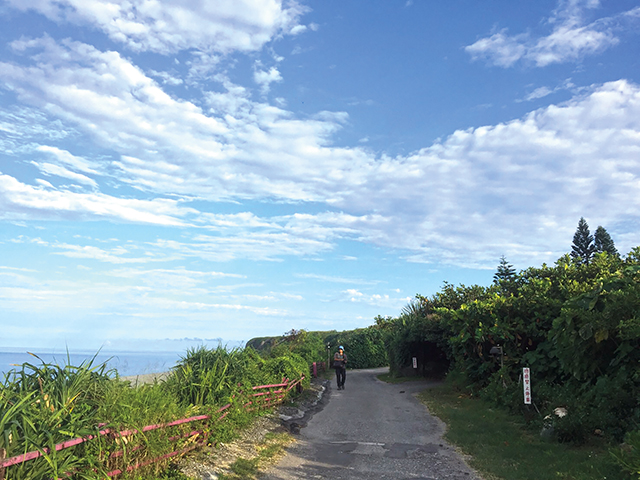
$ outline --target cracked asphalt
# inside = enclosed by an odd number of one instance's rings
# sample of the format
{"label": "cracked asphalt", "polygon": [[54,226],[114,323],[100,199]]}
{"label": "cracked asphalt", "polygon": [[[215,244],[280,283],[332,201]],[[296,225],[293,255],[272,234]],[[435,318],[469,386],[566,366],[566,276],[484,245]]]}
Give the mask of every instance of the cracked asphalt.
{"label": "cracked asphalt", "polygon": [[348,371],[345,390],[337,390],[334,379],[327,393],[329,397],[324,409],[314,414],[281,461],[260,477],[264,480],[322,479],[327,478],[338,480],[344,479],[446,480],[483,480],[465,462],[461,455],[443,439],[444,425],[440,420],[429,414],[425,406],[418,401],[415,394],[435,383],[427,381],[410,382],[402,384],[387,384],[375,378],[387,368],[355,371]]}

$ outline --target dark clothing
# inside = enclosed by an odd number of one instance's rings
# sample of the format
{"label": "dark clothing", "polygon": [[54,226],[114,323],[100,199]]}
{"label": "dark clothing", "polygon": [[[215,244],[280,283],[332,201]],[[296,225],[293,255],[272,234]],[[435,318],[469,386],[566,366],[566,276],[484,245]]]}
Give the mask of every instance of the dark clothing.
{"label": "dark clothing", "polygon": [[347,362],[347,355],[343,351],[342,355],[339,351],[334,354],[334,362],[333,366],[336,367],[340,366],[344,368]]}
{"label": "dark clothing", "polygon": [[346,378],[346,369],[343,365],[343,367],[337,367],[335,368],[336,372],[336,376],[337,384],[339,389],[343,389]]}
{"label": "dark clothing", "polygon": [[338,389],[343,389],[346,377],[346,370],[347,356],[345,353],[335,352],[334,358],[333,365],[336,371],[336,377]]}

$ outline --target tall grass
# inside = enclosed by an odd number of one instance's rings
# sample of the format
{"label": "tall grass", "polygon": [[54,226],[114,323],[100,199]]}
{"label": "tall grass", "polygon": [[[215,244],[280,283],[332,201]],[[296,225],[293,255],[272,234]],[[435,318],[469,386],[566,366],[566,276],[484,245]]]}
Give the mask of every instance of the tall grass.
{"label": "tall grass", "polygon": [[109,384],[108,372],[105,364],[93,365],[94,358],[76,367],[68,365],[62,367],[41,361],[40,365],[25,362],[20,369],[8,373],[0,390],[0,448],[5,450],[5,456],[10,457],[35,450],[42,452],[43,457],[12,467],[12,478],[43,478],[47,475],[61,476],[66,472],[85,467],[85,461],[70,450],[55,452],[55,445],[69,439],[96,433],[100,403]]}
{"label": "tall grass", "polygon": [[186,356],[182,357],[173,370],[173,374],[166,381],[167,388],[174,393],[181,403],[200,405],[215,404],[229,401],[231,397],[239,391],[239,384],[247,380],[257,380],[259,377],[254,370],[258,370],[262,361],[261,357],[252,355],[251,350],[239,349],[228,350],[221,346],[212,350],[202,347],[188,350]]}
{"label": "tall grass", "polygon": [[[246,403],[252,386],[280,382],[284,376],[295,380],[309,368],[300,357],[262,359],[253,349],[226,349],[221,346],[211,351],[203,347],[190,350],[178,363],[166,381],[132,388],[129,382],[122,381],[115,370],[108,370],[106,363],[94,364],[95,358],[76,366],[49,364],[34,356],[41,364],[26,363],[6,375],[0,387],[0,452],[4,450],[5,457],[12,457],[34,451],[43,453],[40,458],[9,467],[6,476],[12,480],[62,478],[69,472],[73,478],[104,479],[107,472],[143,462],[187,445],[193,438],[173,442],[168,438],[189,432],[195,428],[191,423],[123,437],[115,434],[123,430],[141,430],[145,425],[160,424],[200,414],[213,414],[226,403],[234,403],[223,422],[212,421],[199,424],[213,441],[227,441],[237,428],[249,422],[251,416],[242,406]],[[156,478],[168,462],[160,462],[117,478]],[[55,445],[68,440],[91,435],[97,438],[68,449],[55,451]],[[110,435],[98,435],[106,429],[110,430]]]}

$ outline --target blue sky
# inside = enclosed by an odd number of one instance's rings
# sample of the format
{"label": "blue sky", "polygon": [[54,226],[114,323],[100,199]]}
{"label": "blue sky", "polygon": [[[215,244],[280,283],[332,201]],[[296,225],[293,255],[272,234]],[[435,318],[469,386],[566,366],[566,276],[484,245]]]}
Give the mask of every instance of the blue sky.
{"label": "blue sky", "polygon": [[78,348],[174,348],[201,339],[247,340],[255,336],[279,335],[290,329],[341,330],[370,325],[376,315],[397,315],[415,294],[432,295],[444,282],[488,285],[502,254],[518,269],[550,263],[568,251],[579,217],[606,228],[623,254],[639,245],[640,179],[640,7],[636,1],[616,0],[450,2],[353,0],[343,1],[218,0],[214,2],[133,0],[3,0],[0,4],[0,294],[1,347]]}

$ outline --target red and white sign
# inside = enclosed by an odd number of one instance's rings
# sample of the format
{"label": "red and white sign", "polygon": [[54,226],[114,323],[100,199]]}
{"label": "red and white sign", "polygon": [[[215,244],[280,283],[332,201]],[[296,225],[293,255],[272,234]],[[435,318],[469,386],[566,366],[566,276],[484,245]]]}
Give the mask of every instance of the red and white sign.
{"label": "red and white sign", "polygon": [[413,368],[416,369],[417,369],[417,358],[415,357],[413,357]]}
{"label": "red and white sign", "polygon": [[524,404],[532,404],[531,395],[531,384],[530,369],[526,367],[523,370],[523,374],[524,396]]}

